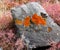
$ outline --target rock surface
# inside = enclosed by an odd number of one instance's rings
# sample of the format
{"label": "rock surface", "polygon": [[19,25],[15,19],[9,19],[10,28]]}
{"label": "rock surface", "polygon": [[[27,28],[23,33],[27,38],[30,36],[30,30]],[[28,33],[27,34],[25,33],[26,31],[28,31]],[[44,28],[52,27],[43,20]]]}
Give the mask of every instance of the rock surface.
{"label": "rock surface", "polygon": [[[22,25],[16,25],[18,29],[17,33],[18,31],[17,35],[19,32],[22,38],[23,38],[25,43],[29,45],[29,47],[42,46],[50,45],[50,41],[51,42],[55,41],[53,42],[59,42],[60,40],[60,29],[59,31],[60,27],[55,23],[54,24],[53,18],[52,20],[50,16],[49,18],[49,16],[40,4],[35,2],[30,2],[32,3],[28,3],[20,6],[21,7],[16,7],[12,8],[11,13],[12,11],[12,15],[15,21],[15,19],[23,20],[26,16],[31,16],[35,13],[38,13],[36,14],[41,15],[41,13],[46,14],[47,18],[46,19],[47,24],[48,25],[44,26],[39,25],[39,27],[38,26],[34,25],[33,24],[31,28],[30,26],[26,28]],[[47,32],[48,27],[50,27],[52,30],[49,32]],[[41,27],[41,31],[40,28],[39,28],[40,26]],[[35,31],[36,30],[38,31]]]}

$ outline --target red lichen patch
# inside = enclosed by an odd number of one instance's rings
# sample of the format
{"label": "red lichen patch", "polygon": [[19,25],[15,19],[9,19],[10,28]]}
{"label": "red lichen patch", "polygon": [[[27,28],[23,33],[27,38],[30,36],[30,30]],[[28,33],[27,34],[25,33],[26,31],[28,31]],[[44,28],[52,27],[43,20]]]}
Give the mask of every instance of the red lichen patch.
{"label": "red lichen patch", "polygon": [[30,17],[28,16],[24,19],[23,24],[26,28],[27,27],[30,25]]}
{"label": "red lichen patch", "polygon": [[43,17],[36,15],[38,14],[34,14],[32,17],[32,19],[31,19],[33,23],[35,23],[37,25],[41,24],[42,25],[46,25],[46,21],[43,19],[45,18],[41,18]]}

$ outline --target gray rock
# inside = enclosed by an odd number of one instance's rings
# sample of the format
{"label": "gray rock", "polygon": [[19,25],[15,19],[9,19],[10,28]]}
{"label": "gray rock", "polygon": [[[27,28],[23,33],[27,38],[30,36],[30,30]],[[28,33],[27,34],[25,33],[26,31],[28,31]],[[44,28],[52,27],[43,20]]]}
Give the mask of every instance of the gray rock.
{"label": "gray rock", "polygon": [[[59,42],[60,40],[60,27],[55,23],[54,22],[52,18],[50,17],[49,16],[44,9],[40,4],[35,2],[30,2],[32,3],[29,3],[22,5],[18,7],[13,8],[11,9],[12,15],[14,19],[19,19],[23,20],[26,16],[30,16],[31,17],[34,13],[38,13],[36,14],[41,15],[41,13],[46,14],[47,18],[46,17],[47,26],[37,26],[33,24],[30,26],[26,28],[22,25],[17,26],[19,25],[15,25],[19,28],[19,31],[18,31],[22,36],[23,34],[22,38],[24,39],[25,43],[29,45],[30,47],[33,46],[31,47],[36,46],[43,46],[50,45],[50,42],[54,41],[55,42]],[[47,28],[49,27],[50,27],[53,29],[49,32],[47,32]],[[24,35],[25,38],[23,38]],[[21,31],[21,29],[22,29],[22,30]],[[35,30],[36,30],[36,31],[35,32]],[[18,34],[19,33],[17,33],[17,34]]]}

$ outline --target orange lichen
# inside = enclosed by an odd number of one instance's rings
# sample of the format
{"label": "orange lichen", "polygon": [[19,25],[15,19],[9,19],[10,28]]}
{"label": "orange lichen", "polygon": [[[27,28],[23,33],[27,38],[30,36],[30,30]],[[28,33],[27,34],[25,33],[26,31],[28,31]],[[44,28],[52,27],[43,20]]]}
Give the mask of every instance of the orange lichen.
{"label": "orange lichen", "polygon": [[30,25],[30,17],[28,16],[24,19],[23,24],[26,28],[27,27]]}
{"label": "orange lichen", "polygon": [[38,16],[39,15],[35,14],[31,17],[33,18],[31,19],[33,23],[37,24],[38,26],[39,22]]}
{"label": "orange lichen", "polygon": [[44,18],[41,18],[43,17],[36,15],[38,14],[34,14],[32,17],[32,19],[31,19],[33,23],[37,24],[35,25],[41,24],[42,25],[46,25],[46,20],[45,22]]}
{"label": "orange lichen", "polygon": [[47,32],[51,32],[52,30],[51,26],[50,28],[49,26]]}
{"label": "orange lichen", "polygon": [[39,17],[39,24],[46,25],[46,20],[40,16]]}
{"label": "orange lichen", "polygon": [[15,24],[20,25],[22,24],[22,20],[20,20],[16,19],[15,22]]}
{"label": "orange lichen", "polygon": [[[39,16],[36,14],[34,14],[31,19],[31,20],[34,24],[39,25],[39,24],[42,25],[46,25],[46,23],[45,19],[40,16]],[[17,20],[16,18],[15,22],[17,25],[21,25],[22,24],[26,27],[28,27],[30,24],[30,17],[28,15],[23,21],[23,23],[21,20]]]}

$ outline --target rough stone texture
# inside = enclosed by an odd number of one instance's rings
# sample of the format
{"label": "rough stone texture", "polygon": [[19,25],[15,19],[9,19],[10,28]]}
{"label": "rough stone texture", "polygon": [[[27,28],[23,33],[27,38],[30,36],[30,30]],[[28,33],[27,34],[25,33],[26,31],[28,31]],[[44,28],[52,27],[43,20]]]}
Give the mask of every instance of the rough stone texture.
{"label": "rough stone texture", "polygon": [[[19,7],[16,7],[12,8],[11,13],[12,11],[12,15],[14,19],[19,19],[23,20],[26,16],[31,16],[35,13],[38,13],[36,14],[41,15],[41,12],[45,14],[46,14],[47,18],[46,20],[47,22],[47,26],[41,26],[37,27],[39,26],[33,25],[26,28],[25,29],[23,25],[16,25],[18,29],[17,33],[18,32],[17,34],[20,33],[26,44],[29,44],[29,47],[39,46],[43,46],[50,45],[50,41],[51,42],[55,41],[53,42],[59,42],[60,40],[60,29],[59,31],[60,27],[55,23],[54,22],[51,18],[50,18],[41,5],[35,2],[30,2],[32,3],[28,3],[25,5],[23,5]],[[47,28],[50,27],[52,28],[52,31],[51,32],[47,32]],[[41,29],[39,28],[40,27],[41,27]],[[36,31],[35,32],[35,30],[36,30]]]}

